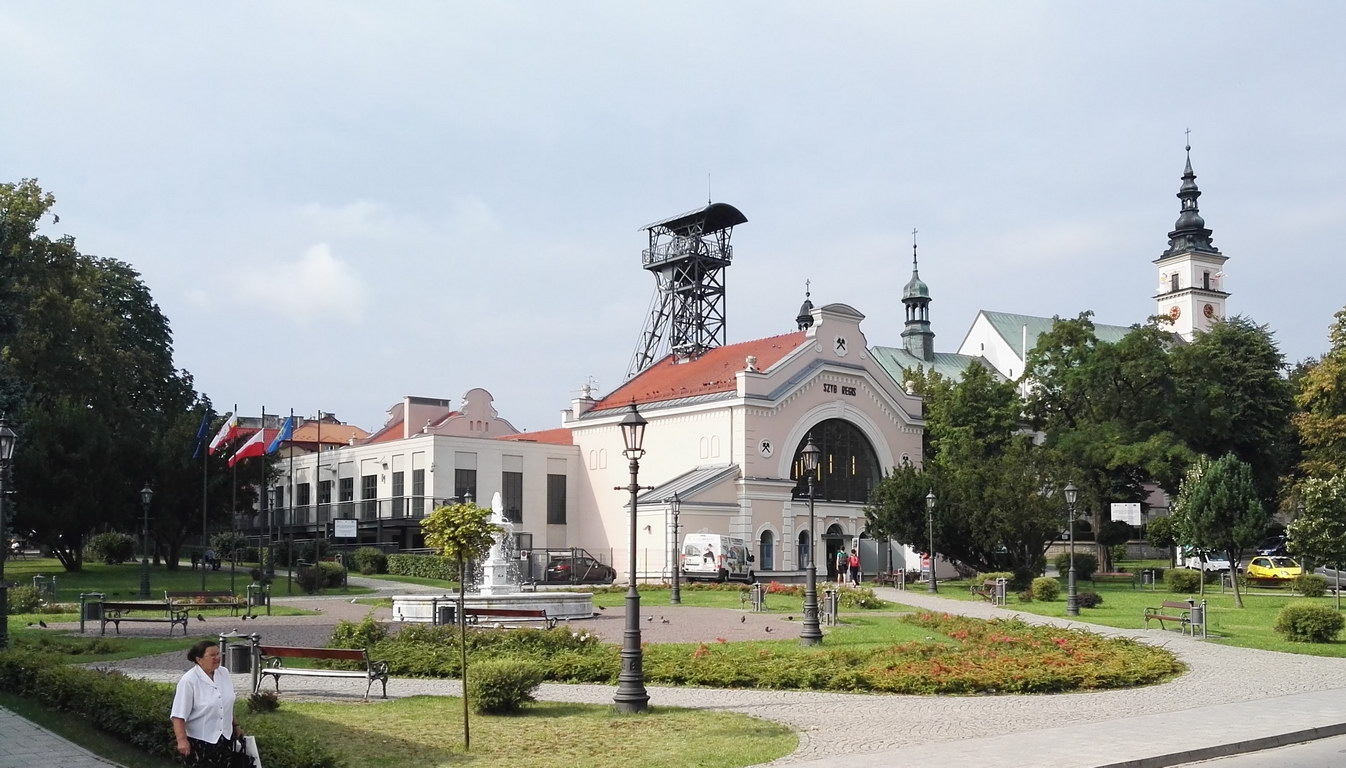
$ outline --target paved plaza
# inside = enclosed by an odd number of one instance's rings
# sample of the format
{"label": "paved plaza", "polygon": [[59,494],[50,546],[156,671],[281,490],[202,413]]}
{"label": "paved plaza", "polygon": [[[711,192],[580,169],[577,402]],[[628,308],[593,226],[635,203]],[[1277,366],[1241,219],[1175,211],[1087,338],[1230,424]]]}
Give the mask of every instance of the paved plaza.
{"label": "paved plaza", "polygon": [[[800,732],[800,749],[772,765],[834,766],[841,754],[850,768],[930,761],[993,768],[1000,766],[1159,766],[1346,733],[1346,660],[1227,647],[1159,630],[1123,630],[1020,613],[986,604],[947,599],[922,592],[879,588],[881,597],[919,607],[982,617],[1017,616],[1031,622],[1081,627],[1107,635],[1132,637],[1165,646],[1177,654],[1191,671],[1172,682],[1135,689],[1052,695],[957,696],[907,696],[788,691],[649,687],[651,705],[736,711],[789,724]],[[645,612],[669,619],[647,624],[646,641],[742,639],[755,633],[776,638],[799,625],[778,615],[752,615],[743,623],[739,611],[646,605]],[[269,643],[320,645],[338,618],[360,618],[370,610],[338,596],[293,602],[322,610],[320,616],[268,617],[236,625],[242,631],[257,632]],[[290,699],[360,700],[364,688],[339,679],[306,678],[286,681],[285,694]],[[146,678],[173,682],[187,666],[182,652],[107,664]],[[614,686],[544,684],[539,699],[602,704],[611,703]],[[389,697],[458,694],[457,681],[398,679],[389,684]],[[620,638],[621,609],[605,611],[588,626],[609,639]],[[366,583],[388,593],[423,592],[427,589],[371,581]],[[75,747],[69,765],[106,765]],[[226,619],[211,619],[212,629],[225,632],[236,626]],[[765,623],[775,620],[778,633],[765,634]],[[2,719],[0,732],[11,732]]]}

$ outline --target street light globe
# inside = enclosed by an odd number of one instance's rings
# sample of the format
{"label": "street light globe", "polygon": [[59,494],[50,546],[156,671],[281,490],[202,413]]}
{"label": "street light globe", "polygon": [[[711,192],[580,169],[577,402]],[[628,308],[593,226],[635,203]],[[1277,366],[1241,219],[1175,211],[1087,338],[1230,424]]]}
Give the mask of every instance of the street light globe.
{"label": "street light globe", "polygon": [[148,506],[152,501],[154,492],[148,484],[140,490],[140,495],[142,504]]}

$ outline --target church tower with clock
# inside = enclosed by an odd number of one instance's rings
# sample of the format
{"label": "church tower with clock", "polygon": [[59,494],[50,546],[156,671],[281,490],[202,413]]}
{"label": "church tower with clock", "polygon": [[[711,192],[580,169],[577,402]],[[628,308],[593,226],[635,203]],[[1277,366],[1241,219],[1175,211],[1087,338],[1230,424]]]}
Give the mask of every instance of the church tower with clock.
{"label": "church tower with clock", "polygon": [[1196,332],[1209,329],[1214,321],[1224,317],[1229,293],[1225,291],[1223,267],[1227,259],[1211,242],[1211,231],[1200,216],[1197,201],[1201,193],[1196,184],[1190,157],[1190,145],[1186,147],[1187,159],[1178,196],[1181,203],[1180,214],[1169,236],[1169,247],[1155,262],[1160,277],[1156,297],[1156,314],[1166,315],[1172,320],[1172,330],[1190,342]]}

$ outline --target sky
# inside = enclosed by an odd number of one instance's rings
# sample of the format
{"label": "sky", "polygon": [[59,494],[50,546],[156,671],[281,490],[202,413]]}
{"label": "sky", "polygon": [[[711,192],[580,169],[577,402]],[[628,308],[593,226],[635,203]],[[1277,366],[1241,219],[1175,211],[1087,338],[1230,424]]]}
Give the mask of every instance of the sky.
{"label": "sky", "polygon": [[815,304],[842,302],[859,309],[869,345],[899,346],[915,228],[938,351],[956,351],[979,309],[1068,318],[1090,309],[1099,322],[1129,326],[1154,313],[1158,258],[1176,219],[1187,129],[1204,219],[1225,256],[1229,311],[1270,327],[1289,363],[1324,353],[1332,316],[1346,304],[1339,253],[1346,236],[1346,56],[1340,44],[1346,5],[1328,2],[484,2],[96,2],[13,0],[0,6],[0,181],[36,178],[58,201],[44,233],[73,236],[81,251],[128,262],[139,272],[172,326],[176,361],[221,411],[315,414],[320,409],[373,431],[403,395],[459,399],[475,386],[492,392],[499,414],[523,430],[550,429],[587,381],[602,394],[622,384],[654,292],[654,277],[640,267],[645,225],[717,200],[744,212],[725,283],[729,343],[790,332],[808,279]]}

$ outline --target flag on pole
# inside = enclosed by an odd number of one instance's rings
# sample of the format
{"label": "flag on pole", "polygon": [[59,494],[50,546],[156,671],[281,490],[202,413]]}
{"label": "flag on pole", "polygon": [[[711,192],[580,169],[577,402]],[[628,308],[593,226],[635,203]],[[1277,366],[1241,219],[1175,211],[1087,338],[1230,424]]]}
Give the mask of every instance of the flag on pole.
{"label": "flag on pole", "polygon": [[207,408],[202,411],[204,412],[194,440],[192,458],[195,459],[200,457],[203,446],[204,447],[206,438],[209,433],[210,410]]}
{"label": "flag on pole", "polygon": [[266,430],[258,430],[246,441],[239,448],[229,459],[228,464],[231,468],[240,460],[256,456],[261,456],[265,454],[266,440]]}
{"label": "flag on pole", "polygon": [[239,431],[240,421],[237,415],[231,415],[227,416],[216,435],[212,439],[209,446],[209,453],[213,454],[222,446],[239,436]]}
{"label": "flag on pole", "polygon": [[294,429],[294,418],[292,414],[283,423],[276,437],[267,445],[266,452],[268,454],[275,453],[281,446],[282,442],[289,440],[293,437]]}

